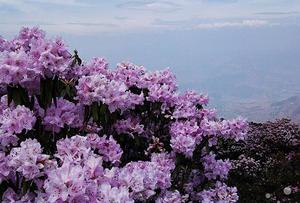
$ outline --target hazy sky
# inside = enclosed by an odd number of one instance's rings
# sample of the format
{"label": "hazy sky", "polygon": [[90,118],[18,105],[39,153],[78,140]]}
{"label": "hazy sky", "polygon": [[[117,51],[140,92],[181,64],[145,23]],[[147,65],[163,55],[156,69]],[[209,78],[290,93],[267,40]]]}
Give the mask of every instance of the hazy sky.
{"label": "hazy sky", "polygon": [[13,37],[22,26],[38,26],[47,31],[48,36],[62,35],[72,49],[78,49],[80,54],[85,60],[95,56],[102,56],[108,59],[112,68],[120,61],[128,61],[145,66],[150,69],[158,69],[169,67],[174,71],[181,89],[193,89],[207,93],[211,96],[212,105],[224,110],[239,102],[250,102],[259,105],[264,102],[273,102],[282,100],[294,95],[300,95],[300,0],[136,0],[132,1],[124,0],[29,0],[0,0],[0,35],[7,37]]}
{"label": "hazy sky", "polygon": [[290,24],[299,25],[293,20],[285,20],[289,17],[294,17],[299,15],[300,7],[300,0],[132,0],[134,1],[126,0],[0,0],[1,30],[8,32],[12,32],[18,29],[22,25],[39,25],[49,31],[58,32],[63,32],[81,35],[108,32],[130,32],[160,30],[220,29],[227,27],[243,27],[276,26]]}

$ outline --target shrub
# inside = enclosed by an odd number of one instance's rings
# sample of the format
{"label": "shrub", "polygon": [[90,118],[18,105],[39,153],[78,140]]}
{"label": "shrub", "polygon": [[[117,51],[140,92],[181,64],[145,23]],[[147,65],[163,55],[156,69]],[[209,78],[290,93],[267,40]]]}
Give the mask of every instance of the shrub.
{"label": "shrub", "polygon": [[232,158],[233,169],[230,171],[229,182],[237,186],[240,198],[240,202],[295,202],[300,199],[300,169],[300,130],[298,126],[287,119],[281,119],[274,122],[258,123],[250,123],[249,128],[248,137],[244,141],[240,141],[236,143],[227,143],[223,145],[223,149],[218,151],[221,158],[222,156]]}
{"label": "shrub", "polygon": [[224,182],[231,167],[230,161],[215,158],[215,145],[226,140],[240,140],[244,138],[247,127],[245,120],[241,118],[230,120],[217,120],[214,110],[207,108],[208,100],[207,96],[190,91],[178,94],[174,75],[168,70],[149,72],[144,67],[126,63],[119,63],[116,69],[109,70],[107,61],[97,57],[88,62],[82,61],[76,50],[72,56],[61,39],[47,39],[44,32],[36,28],[23,28],[17,37],[10,41],[0,39],[0,80],[2,92],[0,111],[0,183],[0,191],[3,202],[159,202],[183,202],[188,201],[201,202],[236,202],[238,198],[236,188],[227,186]]}

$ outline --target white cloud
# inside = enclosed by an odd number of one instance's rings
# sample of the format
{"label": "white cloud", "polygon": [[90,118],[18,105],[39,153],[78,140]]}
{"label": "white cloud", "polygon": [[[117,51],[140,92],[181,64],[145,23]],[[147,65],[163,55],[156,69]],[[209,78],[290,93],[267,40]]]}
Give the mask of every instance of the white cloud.
{"label": "white cloud", "polygon": [[271,25],[268,21],[264,20],[243,20],[239,22],[230,22],[232,21],[227,22],[223,22],[207,23],[201,23],[195,26],[194,28],[197,29],[217,29],[231,27],[258,27]]}
{"label": "white cloud", "polygon": [[37,7],[36,3],[43,4],[63,5],[74,6],[85,6],[90,5],[83,2],[85,1],[73,0],[0,0],[0,5],[8,5],[13,6],[17,8],[20,8],[25,5],[33,7]]}
{"label": "white cloud", "polygon": [[257,12],[254,14],[261,15],[276,16],[291,15],[299,15],[299,12],[297,11],[267,11],[265,12]]}
{"label": "white cloud", "polygon": [[[275,23],[267,20],[259,19],[223,19],[225,20],[218,19],[214,19],[216,20],[211,19],[193,18],[194,19],[184,20],[172,21],[168,21],[160,19],[155,19],[153,22],[153,26],[157,28],[169,29],[173,30],[180,29],[184,30],[199,29],[220,29],[224,28],[245,27],[258,27],[275,25]],[[279,25],[278,22],[277,25]]]}
{"label": "white cloud", "polygon": [[176,3],[173,2],[175,1],[158,1],[160,0],[153,1],[149,1],[145,0],[147,1],[129,1],[118,5],[119,8],[122,8],[134,10],[148,11],[157,12],[169,12],[174,11],[180,9],[180,5]]}

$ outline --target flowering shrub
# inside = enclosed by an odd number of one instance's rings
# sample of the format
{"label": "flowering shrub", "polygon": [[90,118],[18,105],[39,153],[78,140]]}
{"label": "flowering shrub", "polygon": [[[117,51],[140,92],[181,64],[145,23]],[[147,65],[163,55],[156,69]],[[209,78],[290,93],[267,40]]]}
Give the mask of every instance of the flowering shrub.
{"label": "flowering shrub", "polygon": [[244,139],[248,125],[244,119],[222,120],[217,119],[215,111],[206,107],[208,100],[207,96],[190,91],[178,94],[174,75],[168,70],[149,72],[144,67],[126,63],[118,64],[117,69],[109,70],[107,62],[101,58],[95,58],[88,63],[81,60],[76,50],[72,56],[61,39],[50,40],[46,38],[44,32],[36,28],[23,28],[17,37],[10,41],[4,39],[0,39],[0,76],[1,92],[0,115],[0,196],[3,202],[117,202],[121,203],[140,202],[174,203],[185,202],[234,202],[238,200],[237,189],[226,185],[225,182],[232,165],[228,159],[221,160],[215,155],[217,144],[226,140],[238,141]]}
{"label": "flowering shrub", "polygon": [[225,157],[230,157],[232,160],[232,170],[230,171],[229,182],[236,185],[238,188],[241,202],[295,202],[300,199],[300,174],[299,170],[300,166],[300,127],[292,123],[287,119],[281,119],[274,122],[260,123],[250,123],[248,135],[247,139],[234,143],[229,143],[223,144],[222,149],[218,150],[218,154]]}

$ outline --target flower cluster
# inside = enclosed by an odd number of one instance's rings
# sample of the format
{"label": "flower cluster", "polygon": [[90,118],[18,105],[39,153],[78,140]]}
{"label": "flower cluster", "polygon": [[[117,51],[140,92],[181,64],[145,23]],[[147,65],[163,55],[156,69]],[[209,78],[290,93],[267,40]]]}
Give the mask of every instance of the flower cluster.
{"label": "flower cluster", "polygon": [[142,135],[144,131],[144,126],[141,124],[140,123],[139,119],[132,117],[128,117],[128,118],[120,120],[117,121],[114,126],[117,133],[120,134],[125,133],[123,134],[128,134],[133,135],[135,133],[139,135]]}
{"label": "flower cluster", "polygon": [[24,130],[31,130],[33,127],[35,123],[36,119],[32,111],[29,109],[23,106],[18,106],[14,108],[7,108],[3,110],[0,114],[0,142],[3,147],[8,145],[11,144],[15,145],[18,139],[17,135],[21,133]]}
{"label": "flower cluster", "polygon": [[110,111],[113,112],[117,109],[119,109],[123,111],[129,108],[133,108],[134,106],[143,102],[144,98],[143,94],[137,95],[132,93],[128,91],[128,87],[122,82],[114,80],[109,80],[105,75],[97,74],[99,75],[88,76],[84,76],[80,78],[76,87],[79,101],[85,105],[89,105],[95,102],[101,102],[108,105]]}
{"label": "flower cluster", "polygon": [[15,171],[18,172],[28,180],[31,180],[45,175],[41,172],[52,167],[55,167],[56,163],[55,161],[49,160],[50,156],[45,154],[42,154],[42,151],[40,143],[37,140],[27,139],[23,142],[21,142],[20,147],[17,147],[13,148],[7,158],[8,158],[7,164],[11,171]]}
{"label": "flower cluster", "polygon": [[98,137],[97,134],[88,134],[88,141],[89,139],[92,147],[92,148],[97,149],[98,153],[102,155],[104,161],[115,163],[119,163],[123,152],[119,144],[114,140],[112,136],[109,137],[109,138],[105,135],[102,137]]}
{"label": "flower cluster", "polygon": [[[178,96],[176,102],[175,101],[176,106],[172,116],[175,118],[187,118],[202,117],[202,116],[204,112],[202,108],[206,105],[208,104],[208,97],[207,95],[197,94],[196,92],[192,91],[188,91],[183,94]],[[211,119],[215,116],[214,112],[211,112],[209,116]]]}
{"label": "flower cluster", "polygon": [[66,125],[73,128],[77,128],[82,126],[82,110],[81,106],[75,104],[69,101],[62,98],[59,98],[56,104],[53,103],[49,108],[47,108],[43,118],[43,123],[45,126],[46,130],[52,131],[58,133]]}
{"label": "flower cluster", "polygon": [[107,61],[102,58],[94,58],[89,62],[83,61],[75,50],[72,57],[61,39],[48,40],[42,30],[35,28],[23,28],[17,37],[10,41],[0,38],[0,161],[0,198],[2,202],[80,202],[125,203],[142,202],[173,203],[190,202],[236,202],[238,198],[234,187],[228,187],[225,183],[231,164],[227,157],[217,154],[219,144],[228,141],[234,142],[245,139],[248,124],[244,119],[222,120],[217,118],[215,110],[208,108],[208,96],[191,91],[178,93],[175,77],[169,69],[158,71],[148,71],[144,67],[128,63],[119,63],[116,69],[109,70]]}
{"label": "flower cluster", "polygon": [[173,123],[170,130],[171,134],[171,145],[175,152],[182,153],[189,157],[191,157],[196,147],[196,144],[200,142],[202,138],[200,132],[199,134],[199,129],[200,129],[196,121],[191,120],[187,121],[178,121]]}
{"label": "flower cluster", "polygon": [[159,197],[156,201],[156,203],[168,203],[170,202],[175,203],[179,203],[184,202],[184,200],[178,191],[166,191],[165,193],[160,196],[162,197]]}
{"label": "flower cluster", "polygon": [[71,55],[68,51],[62,40],[60,39],[49,40],[45,38],[45,33],[41,30],[37,28],[30,29],[28,28],[23,28],[20,32],[18,36],[11,41],[2,41],[0,50],[2,50],[0,54],[0,83],[11,85],[20,85],[30,90],[35,90],[39,85],[40,78],[47,77],[52,77],[57,74],[63,77],[67,74],[71,59]]}
{"label": "flower cluster", "polygon": [[232,202],[236,202],[238,200],[237,189],[236,187],[229,187],[225,184],[220,182],[217,182],[215,186],[215,188],[207,190],[202,191],[199,195],[203,203],[223,202],[228,202],[228,203]]}
{"label": "flower cluster", "polygon": [[76,76],[80,77],[81,76],[90,76],[100,74],[107,75],[108,73],[108,65],[107,61],[103,58],[93,58],[90,63],[86,64],[85,64],[82,66],[76,66],[75,70],[74,71]]}
{"label": "flower cluster", "polygon": [[224,160],[226,161],[220,160],[216,160],[214,154],[210,154],[203,157],[203,163],[205,172],[205,176],[209,179],[215,179],[218,177],[220,177],[220,179],[224,179],[227,178],[228,173],[231,168],[231,164],[229,160]]}
{"label": "flower cluster", "polygon": [[150,162],[133,162],[128,164],[121,170],[120,174],[120,178],[121,182],[122,182],[133,190],[132,194],[134,199],[139,200],[143,200],[148,199],[156,193],[155,190],[159,189],[164,190],[171,186],[171,170],[175,169],[173,161],[168,159],[170,157],[163,155],[155,155]]}
{"label": "flower cluster", "polygon": [[208,120],[208,118],[204,118],[199,123],[198,119],[192,119],[185,121],[177,121],[172,124],[170,129],[171,137],[171,144],[174,150],[180,153],[186,154],[184,156],[191,157],[197,145],[197,144],[201,143],[207,137],[209,146],[216,145],[219,138],[222,137],[228,139],[233,139],[237,141],[244,139],[246,134],[247,125],[244,119],[240,118],[229,120],[218,121],[212,120]]}

